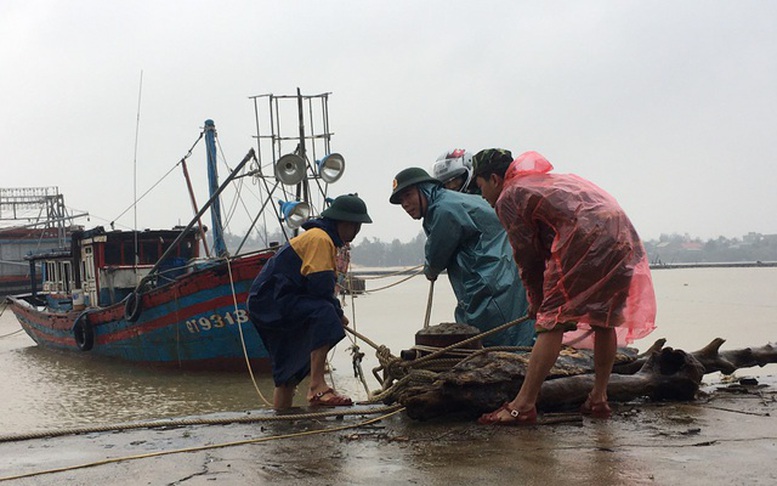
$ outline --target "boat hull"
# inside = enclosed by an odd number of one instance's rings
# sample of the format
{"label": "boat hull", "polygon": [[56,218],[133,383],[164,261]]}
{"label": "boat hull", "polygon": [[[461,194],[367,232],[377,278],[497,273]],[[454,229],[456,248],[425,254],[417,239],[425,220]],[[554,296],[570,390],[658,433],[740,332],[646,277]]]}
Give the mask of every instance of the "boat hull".
{"label": "boat hull", "polygon": [[268,354],[254,326],[249,322],[245,304],[249,288],[255,276],[273,253],[269,251],[227,261],[222,260],[140,295],[140,310],[137,318],[130,322],[125,317],[125,306],[123,302],[102,308],[88,308],[82,311],[53,312],[32,304],[29,296],[8,297],[9,306],[27,333],[38,345],[59,350],[123,360],[141,364],[196,370],[241,371],[247,368],[243,342],[253,370],[266,370],[270,369]]}

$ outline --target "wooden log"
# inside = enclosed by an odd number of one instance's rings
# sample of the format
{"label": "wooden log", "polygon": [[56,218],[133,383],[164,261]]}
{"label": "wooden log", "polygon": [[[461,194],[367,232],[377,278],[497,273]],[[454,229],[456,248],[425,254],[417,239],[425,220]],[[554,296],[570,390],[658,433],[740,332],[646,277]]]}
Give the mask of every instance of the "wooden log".
{"label": "wooden log", "polygon": [[[422,381],[405,380],[402,388],[394,391],[391,398],[405,406],[409,417],[422,420],[443,416],[457,416],[472,418],[497,408],[504,402],[512,399],[520,388],[525,374],[528,355],[500,352],[487,352],[463,361],[448,371],[441,373],[430,379],[428,373]],[[694,399],[704,374],[717,371],[730,373],[740,368],[777,363],[777,350],[774,345],[719,352],[724,340],[716,339],[694,354],[664,346],[666,340],[659,340],[646,353],[630,363],[625,360],[621,367],[633,367],[633,363],[640,364],[639,370],[628,374],[612,374],[608,388],[609,400],[615,402],[630,401],[642,397],[656,401],[662,400],[687,401]],[[586,370],[584,358],[576,357],[572,366],[560,368],[543,384],[538,402],[539,410],[560,410],[574,408],[582,403],[593,386],[592,362]]]}
{"label": "wooden log", "polygon": [[[720,351],[720,347],[725,343],[725,339],[715,338],[710,343],[700,350],[691,353],[703,366],[706,374],[720,371],[724,374],[730,375],[739,369],[757,366],[761,367],[771,363],[777,363],[777,347],[773,342],[757,348],[751,347],[733,350]],[[613,373],[622,374],[631,374],[640,370],[652,353],[662,349],[666,341],[665,339],[659,339],[644,353],[640,355],[632,362],[616,363],[613,369]]]}
{"label": "wooden log", "polygon": [[757,366],[762,367],[767,364],[777,362],[777,346],[772,343],[756,348],[749,347],[741,349],[724,351],[720,352],[719,349],[725,340],[721,338],[716,338],[709,344],[700,350],[691,354],[705,367],[705,373],[710,373],[718,371],[728,375],[732,374],[738,369]]}
{"label": "wooden log", "polygon": [[[630,375],[613,374],[610,379],[607,392],[610,402],[625,402],[644,397],[654,401],[668,400],[673,401],[688,401],[693,400],[698,390],[705,371],[703,366],[696,360],[694,356],[683,351],[670,348],[664,348],[659,351],[653,352],[638,372]],[[590,373],[549,380],[543,382],[537,408],[547,410],[561,409],[578,406],[584,402],[588,393],[593,387],[594,375]]]}

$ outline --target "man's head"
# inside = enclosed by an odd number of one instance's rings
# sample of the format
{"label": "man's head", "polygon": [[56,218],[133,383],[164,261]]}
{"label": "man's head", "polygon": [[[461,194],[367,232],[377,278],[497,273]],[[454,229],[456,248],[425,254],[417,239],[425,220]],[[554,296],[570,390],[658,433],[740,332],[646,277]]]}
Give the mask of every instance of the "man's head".
{"label": "man's head", "polygon": [[401,205],[406,212],[414,219],[420,219],[424,217],[428,206],[428,201],[417,185],[427,183],[431,183],[435,185],[441,185],[440,181],[430,176],[424,169],[416,167],[412,167],[403,170],[396,175],[393,181],[393,186],[392,193],[390,197],[390,203],[397,205]]}
{"label": "man's head", "polygon": [[473,156],[473,180],[469,186],[476,185],[479,189],[483,198],[487,200],[493,208],[503,188],[505,173],[513,160],[511,152],[504,149],[492,148],[483,150]]}
{"label": "man's head", "polygon": [[328,208],[321,212],[321,216],[336,221],[338,233],[343,242],[348,243],[352,242],[360,230],[362,223],[372,223],[372,220],[368,214],[365,202],[355,194],[347,194],[336,197]]}
{"label": "man's head", "polygon": [[435,162],[432,168],[432,173],[435,178],[441,181],[444,187],[451,190],[463,192],[467,191],[471,177],[472,171],[472,154],[464,149],[454,149],[440,155]]}

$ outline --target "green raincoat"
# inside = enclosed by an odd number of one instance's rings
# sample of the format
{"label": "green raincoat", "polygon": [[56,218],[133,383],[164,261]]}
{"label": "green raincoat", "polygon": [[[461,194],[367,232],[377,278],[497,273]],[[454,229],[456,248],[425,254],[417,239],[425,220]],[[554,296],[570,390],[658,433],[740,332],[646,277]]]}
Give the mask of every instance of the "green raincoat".
{"label": "green raincoat", "polygon": [[[505,232],[492,208],[480,197],[447,190],[432,183],[419,183],[418,187],[428,200],[428,208],[423,220],[423,228],[427,238],[425,249],[425,272],[428,277],[435,278],[445,269],[458,302],[455,312],[455,322],[468,324],[485,331],[521,317],[527,313],[528,303],[525,290],[512,257],[512,250]],[[534,343],[534,321],[527,321],[484,339],[485,346],[526,346]]]}

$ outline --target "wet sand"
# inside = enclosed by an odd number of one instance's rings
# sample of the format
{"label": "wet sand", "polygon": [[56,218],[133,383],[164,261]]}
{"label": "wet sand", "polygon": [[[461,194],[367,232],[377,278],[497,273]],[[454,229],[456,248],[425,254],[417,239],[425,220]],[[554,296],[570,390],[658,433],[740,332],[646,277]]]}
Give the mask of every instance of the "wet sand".
{"label": "wet sand", "polygon": [[[758,377],[759,385],[719,384],[709,386],[697,401],[686,403],[641,403],[615,404],[613,419],[606,421],[577,418],[571,422],[522,428],[479,426],[473,422],[447,421],[415,422],[400,413],[371,425],[355,427],[375,415],[245,424],[180,426],[167,428],[95,433],[0,443],[0,478],[158,452],[202,447],[206,449],[98,465],[0,482],[14,485],[57,484],[152,484],[293,484],[298,485],[387,484],[451,485],[476,483],[546,485],[572,480],[578,484],[616,485],[625,484],[775,484],[777,480],[777,376]],[[217,445],[255,439],[264,441],[221,448]],[[274,416],[271,412],[258,411],[254,415]],[[317,435],[297,435],[328,431]]]}

